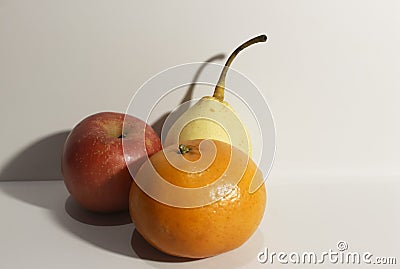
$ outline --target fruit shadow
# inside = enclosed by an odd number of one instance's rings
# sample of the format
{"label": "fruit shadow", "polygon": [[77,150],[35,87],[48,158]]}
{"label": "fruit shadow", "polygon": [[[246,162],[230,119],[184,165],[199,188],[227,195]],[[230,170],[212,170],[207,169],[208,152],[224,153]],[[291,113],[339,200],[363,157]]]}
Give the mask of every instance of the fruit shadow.
{"label": "fruit shadow", "polygon": [[179,257],[169,255],[162,252],[158,250],[152,246],[143,238],[139,232],[135,229],[132,234],[131,241],[131,245],[132,249],[136,254],[140,258],[144,260],[151,261],[162,262],[175,263],[179,263],[195,261],[200,259],[195,259]]}
{"label": "fruit shadow", "polygon": [[67,194],[61,206],[53,215],[56,222],[69,233],[99,248],[125,256],[138,258],[138,255],[131,249],[129,240],[134,229],[134,226],[131,221],[130,215],[128,210],[112,213],[98,213],[87,210],[75,201],[73,197],[68,194],[63,183],[63,186]]}
{"label": "fruit shadow", "polygon": [[152,127],[158,135],[162,138],[162,133],[166,133],[171,126],[163,125],[166,123],[166,119],[169,117],[168,123],[173,123],[190,107],[191,103],[190,101],[193,99],[193,93],[197,82],[202,72],[207,65],[207,64],[215,61],[224,59],[225,55],[221,53],[214,56],[206,60],[200,67],[197,71],[186,93],[180,102],[180,107],[171,114],[172,111],[167,112],[157,119],[152,125]]}
{"label": "fruit shadow", "polygon": [[[245,245],[236,250],[214,257],[199,260],[175,257],[163,253],[159,251],[146,242],[140,234],[136,231],[134,226],[130,221],[130,217],[128,212],[123,212],[111,214],[100,214],[87,211],[78,205],[69,194],[62,181],[45,181],[25,182],[15,181],[13,182],[0,182],[0,188],[3,193],[19,201],[47,210],[52,221],[72,236],[85,241],[97,247],[102,250],[109,251],[120,255],[140,259],[150,263],[157,268],[164,268],[166,263],[186,263],[190,264],[191,268],[200,268],[215,267],[218,263],[221,268],[236,267],[241,264],[245,264],[254,259],[256,254],[261,250],[264,242],[262,233],[259,229]],[[226,265],[228,260],[229,266]]]}
{"label": "fruit shadow", "polygon": [[8,161],[0,173],[0,181],[27,180],[31,181],[36,180],[62,180],[62,175],[60,169],[62,151],[65,140],[70,132],[68,129],[64,131],[55,133],[47,136],[34,142],[18,153]]}
{"label": "fruit shadow", "polygon": [[124,212],[113,214],[98,214],[86,211],[79,206],[69,195],[63,181],[59,180],[52,181],[16,181],[0,182],[0,195],[7,195],[18,201],[24,202],[33,206],[42,208],[47,211],[49,216],[47,220],[53,223],[65,231],[62,235],[68,234],[79,239],[87,242],[101,249],[122,255],[138,258],[138,255],[132,250],[130,242],[131,237],[134,227],[130,220],[129,212]]}
{"label": "fruit shadow", "polygon": [[132,247],[138,257],[149,263],[153,267],[162,269],[167,267],[165,263],[183,264],[183,263],[193,269],[214,268],[235,268],[242,267],[257,259],[257,255],[263,248],[264,240],[264,236],[260,229],[257,229],[250,239],[237,249],[212,257],[200,259],[195,259],[176,257],[168,255],[156,249],[146,242],[144,238],[135,229],[133,233],[131,241]]}
{"label": "fruit shadow", "polygon": [[8,180],[6,181],[0,181],[0,195],[8,195],[14,199],[48,211],[51,221],[69,234],[101,249],[121,255],[139,259],[145,259],[154,261],[177,262],[182,260],[159,252],[152,247],[140,236],[136,233],[128,211],[108,214],[103,214],[91,212],[81,207],[69,194],[62,180],[37,180],[33,181],[21,180],[12,181]]}
{"label": "fruit shadow", "polygon": [[[98,213],[87,210],[81,206],[69,195],[65,201],[64,210],[65,214],[61,214],[55,215],[57,222],[68,231],[82,239],[96,246],[122,255],[151,261],[166,262],[184,262],[192,260],[172,256],[162,253],[150,245],[136,230],[130,216],[129,211],[124,211],[113,213]],[[139,160],[136,165],[130,167],[135,171],[145,159]]]}
{"label": "fruit shadow", "polygon": [[65,212],[71,219],[65,219],[65,215],[57,219],[63,227],[75,235],[99,247],[122,255],[150,261],[154,261],[168,263],[179,263],[193,261],[193,259],[172,256],[159,251],[150,245],[137,231],[131,221],[130,215],[128,211],[106,214],[97,213],[91,212],[83,208],[69,195],[65,203]]}
{"label": "fruit shadow", "polygon": [[69,195],[64,204],[64,207],[53,215],[56,222],[67,231],[79,238],[86,241],[95,246],[105,250],[125,256],[137,258],[139,257],[131,250],[129,239],[134,229],[134,228],[128,211],[107,214],[91,212],[83,208]]}

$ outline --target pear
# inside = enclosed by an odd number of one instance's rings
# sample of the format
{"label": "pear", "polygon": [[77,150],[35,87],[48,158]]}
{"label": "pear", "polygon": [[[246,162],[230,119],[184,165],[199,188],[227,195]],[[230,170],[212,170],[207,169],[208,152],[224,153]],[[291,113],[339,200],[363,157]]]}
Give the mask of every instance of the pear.
{"label": "pear", "polygon": [[203,139],[215,139],[232,145],[250,156],[252,151],[250,137],[246,128],[230,104],[224,101],[225,79],[230,66],[232,62],[239,52],[250,45],[260,42],[264,42],[268,39],[266,35],[261,35],[247,41],[238,47],[229,57],[222,71],[214,91],[213,96],[204,96],[195,104],[182,114],[170,128],[165,139],[165,145],[178,144],[188,140]]}

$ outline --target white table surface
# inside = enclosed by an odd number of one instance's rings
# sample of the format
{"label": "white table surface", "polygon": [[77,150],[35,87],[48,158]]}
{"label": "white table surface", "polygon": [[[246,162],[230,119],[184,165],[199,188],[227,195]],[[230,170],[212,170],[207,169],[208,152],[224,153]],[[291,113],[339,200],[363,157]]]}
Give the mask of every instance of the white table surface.
{"label": "white table surface", "polygon": [[[299,252],[310,251],[321,252],[335,249],[338,241],[343,240],[348,243],[349,251],[370,252],[376,256],[397,257],[397,265],[385,266],[396,269],[399,263],[400,238],[399,197],[400,183],[399,178],[352,178],[309,178],[305,179],[271,178],[267,183],[268,198],[266,214],[259,228],[250,240],[238,249],[222,255],[197,261],[184,261],[160,253],[148,245],[135,231],[128,214],[121,214],[111,217],[100,216],[82,211],[70,197],[62,181],[34,181],[0,182],[1,229],[0,234],[0,268],[167,268],[291,268],[291,265],[273,264],[260,264],[257,260],[257,254],[266,247],[271,251]],[[334,265],[326,263],[321,267],[358,268],[362,265]],[[296,265],[296,268],[310,268],[310,265]],[[386,267],[376,265],[376,268]],[[375,267],[369,264],[368,268]]]}

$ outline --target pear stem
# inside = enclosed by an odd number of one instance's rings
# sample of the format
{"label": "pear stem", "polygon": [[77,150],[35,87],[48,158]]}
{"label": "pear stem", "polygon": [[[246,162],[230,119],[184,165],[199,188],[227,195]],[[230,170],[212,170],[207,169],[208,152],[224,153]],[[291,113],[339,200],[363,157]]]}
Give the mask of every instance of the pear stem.
{"label": "pear stem", "polygon": [[267,36],[263,34],[263,35],[258,36],[251,39],[239,46],[230,56],[225,64],[225,65],[222,71],[216,87],[214,92],[213,97],[219,100],[219,101],[223,101],[224,99],[225,80],[229,67],[239,52],[249,46],[253,44],[261,42],[265,42],[267,40]]}

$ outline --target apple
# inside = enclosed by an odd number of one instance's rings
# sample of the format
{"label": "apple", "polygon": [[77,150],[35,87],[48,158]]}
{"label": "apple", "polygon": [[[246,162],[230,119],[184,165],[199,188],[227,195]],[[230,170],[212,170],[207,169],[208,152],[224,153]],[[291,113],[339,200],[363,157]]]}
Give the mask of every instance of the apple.
{"label": "apple", "polygon": [[141,120],[129,115],[113,112],[101,112],[87,117],[74,127],[67,138],[63,149],[61,167],[66,187],[71,195],[80,205],[89,210],[99,212],[115,212],[129,209],[129,192],[132,181],[132,177],[128,168],[138,167],[150,156],[162,149],[159,136],[150,126]]}

